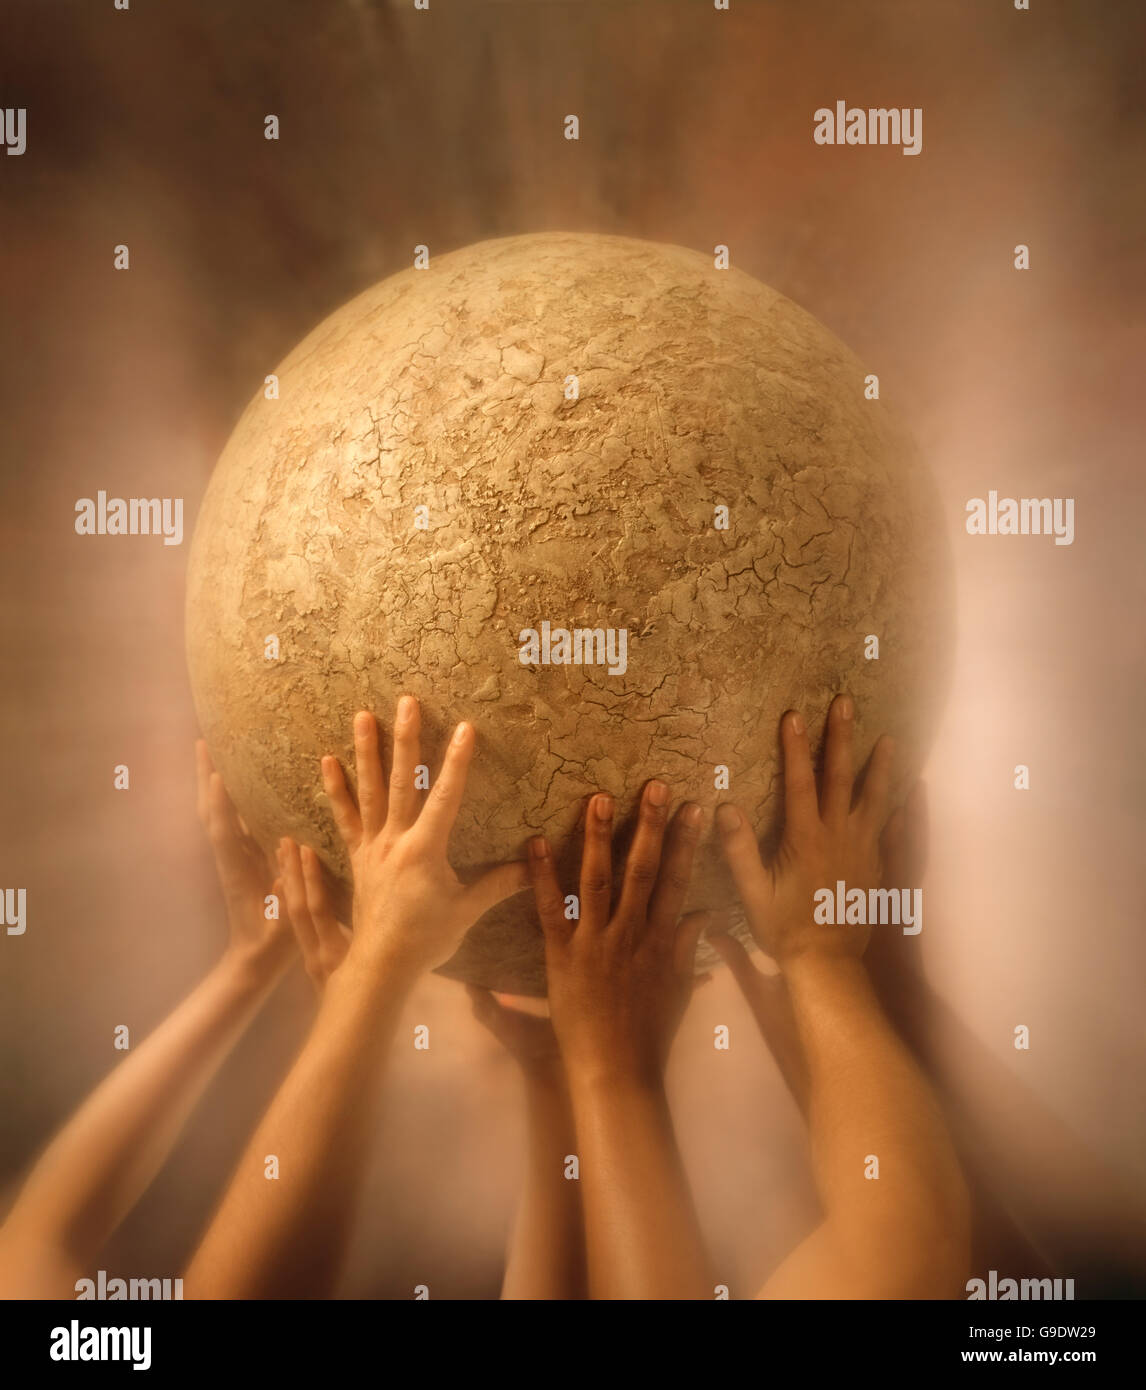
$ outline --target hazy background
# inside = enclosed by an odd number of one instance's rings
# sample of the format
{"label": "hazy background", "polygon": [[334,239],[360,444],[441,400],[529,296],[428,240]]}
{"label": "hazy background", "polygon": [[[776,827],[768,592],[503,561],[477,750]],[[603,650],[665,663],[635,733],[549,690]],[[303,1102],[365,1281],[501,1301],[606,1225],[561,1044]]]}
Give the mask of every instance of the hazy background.
{"label": "hazy background", "polygon": [[[44,1141],[115,1062],[113,1027],[126,1022],[137,1044],[216,959],[225,935],[211,861],[194,816],[191,703],[183,662],[184,547],[74,535],[78,496],[184,496],[188,538],[213,462],[245,402],[308,328],[363,287],[410,263],[415,242],[438,254],[486,237],[553,228],[632,234],[706,250],[727,242],[734,263],[796,299],[855,349],[918,434],[944,497],[957,573],[960,636],[955,685],[929,769],[934,834],[923,944],[931,980],[1002,1068],[1140,1189],[1146,1166],[1142,1011],[1143,593],[1143,16],[1139,5],[955,0],[711,5],[705,0],[433,0],[429,13],[363,0],[165,0],[162,5],[7,0],[0,105],[28,108],[28,153],[0,159],[0,577],[0,707],[3,713],[0,881],[28,888],[28,934],[0,940],[3,1059],[0,1184],[9,1190]],[[431,1024],[431,1052],[401,1048],[346,1293],[376,1296],[495,1296],[523,1132],[513,1065],[472,1021],[461,987],[432,978],[412,1001],[410,1021]],[[699,995],[678,1039],[671,1077],[682,1141],[722,1279],[743,1296],[808,1228],[813,1212],[801,1127],[729,979],[720,976]],[[170,1164],[102,1262],[114,1273],[175,1274],[310,1018],[309,986],[297,978],[275,999],[213,1086]],[[963,503],[988,491],[1076,498],[1076,543],[966,537]],[[814,146],[812,112],[835,104],[924,107],[923,152]],[[1048,1149],[1029,1160],[1066,1218],[1091,1200]],[[982,1101],[1001,1152],[1024,1137],[991,1086]],[[732,1052],[712,1050],[713,1023],[732,1025]],[[131,792],[112,790],[113,765],[130,764]],[[1031,245],[1031,271],[1011,268],[1017,242]],[[1031,765],[1031,791],[1011,789],[1018,762]],[[118,242],[131,246],[131,272],[111,268]],[[579,144],[561,138],[568,112],[581,116]],[[1031,1052],[1013,1051],[1015,1024],[1030,1026]],[[280,116],[281,140],[263,140],[265,114]]]}

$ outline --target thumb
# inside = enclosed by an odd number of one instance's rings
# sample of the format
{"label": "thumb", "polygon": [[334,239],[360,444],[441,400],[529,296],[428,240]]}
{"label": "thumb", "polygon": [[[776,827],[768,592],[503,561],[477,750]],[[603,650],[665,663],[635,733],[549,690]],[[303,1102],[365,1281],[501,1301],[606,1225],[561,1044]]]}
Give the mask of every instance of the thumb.
{"label": "thumb", "polygon": [[526,861],[510,861],[488,869],[466,888],[466,899],[472,908],[474,921],[495,905],[529,886]]}

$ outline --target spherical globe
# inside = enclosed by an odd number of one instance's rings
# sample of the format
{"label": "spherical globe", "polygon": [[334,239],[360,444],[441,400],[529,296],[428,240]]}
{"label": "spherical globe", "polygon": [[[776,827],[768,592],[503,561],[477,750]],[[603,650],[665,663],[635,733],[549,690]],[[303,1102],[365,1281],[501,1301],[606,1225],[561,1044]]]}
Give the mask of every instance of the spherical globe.
{"label": "spherical globe", "polygon": [[[611,791],[624,822],[644,781],[655,775],[708,809],[729,798],[748,810],[766,841],[780,822],[777,722],[788,707],[802,709],[817,740],[831,696],[846,689],[857,699],[857,751],[864,757],[881,730],[897,738],[900,792],[920,766],[945,687],[952,630],[947,545],[933,484],[855,357],[813,317],[759,281],[688,249],[612,236],[548,233],[482,242],[393,275],[330,315],[285,359],[242,416],[218,463],[199,516],[190,556],[187,620],[189,667],[203,733],[241,815],[266,847],[286,833],[314,846],[344,891],[350,874],[320,783],[319,756],[334,751],[353,775],[351,717],[359,707],[376,710],[386,734],[398,694],[419,696],[431,776],[455,721],[473,721],[479,745],[451,848],[459,873],[522,853],[531,832],[551,836],[570,894],[576,893],[577,829],[588,792]],[[444,973],[514,993],[545,993],[543,948],[528,894],[495,909],[474,927]],[[688,905],[726,907],[736,902],[709,822]],[[716,959],[702,944],[698,967]]]}

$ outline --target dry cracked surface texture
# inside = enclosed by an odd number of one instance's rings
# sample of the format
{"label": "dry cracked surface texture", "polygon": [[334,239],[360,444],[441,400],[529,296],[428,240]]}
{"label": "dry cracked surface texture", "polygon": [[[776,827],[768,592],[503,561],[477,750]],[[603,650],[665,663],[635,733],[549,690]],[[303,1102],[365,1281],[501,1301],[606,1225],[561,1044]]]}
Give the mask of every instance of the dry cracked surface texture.
{"label": "dry cracked surface texture", "polygon": [[[279,367],[280,399],[252,401],[220,458],[197,523],[188,582],[188,656],[203,733],[242,815],[266,846],[285,833],[314,845],[345,890],[349,871],[318,777],[318,757],[334,751],[352,775],[351,717],[360,707],[376,710],[385,731],[400,692],[422,700],[426,761],[435,771],[450,728],[462,717],[476,724],[479,749],[451,847],[459,872],[522,853],[529,833],[549,834],[573,893],[585,796],[598,788],[613,793],[625,818],[642,784],[655,774],[708,809],[730,797],[752,814],[765,842],[775,835],[780,814],[776,728],[784,709],[802,708],[816,737],[835,691],[855,695],[860,754],[886,729],[899,743],[899,791],[920,768],[947,681],[952,607],[946,543],[931,483],[912,445],[882,403],[864,399],[865,368],[818,321],[762,283],[683,248],[617,237],[550,233],[483,242],[390,277],[329,316]],[[479,921],[444,972],[510,992],[544,994],[544,958],[532,907],[524,894]],[[620,676],[593,665],[521,665],[518,633],[548,620],[553,626],[628,629],[628,669]],[[689,906],[736,906],[711,829],[698,862]],[[879,637],[879,660],[864,659],[867,636]],[[263,656],[268,635],[279,638],[280,660]],[[728,530],[714,527],[717,506],[728,507]],[[428,508],[428,530],[415,529],[416,507]],[[728,768],[729,791],[715,789],[719,766]],[[578,377],[579,399],[566,399],[568,376]],[[716,959],[703,945],[698,969]]]}

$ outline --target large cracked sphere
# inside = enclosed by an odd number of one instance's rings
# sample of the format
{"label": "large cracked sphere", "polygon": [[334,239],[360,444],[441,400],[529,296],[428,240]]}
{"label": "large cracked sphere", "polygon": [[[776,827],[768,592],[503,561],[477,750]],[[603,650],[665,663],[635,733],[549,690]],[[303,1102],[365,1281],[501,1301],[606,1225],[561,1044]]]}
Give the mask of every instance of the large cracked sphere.
{"label": "large cracked sphere", "polygon": [[[268,848],[286,833],[315,847],[345,894],[350,870],[320,784],[319,756],[336,752],[353,780],[352,714],[374,709],[386,734],[399,693],[422,701],[425,763],[435,773],[450,729],[462,717],[477,726],[478,748],[450,851],[461,876],[497,859],[522,856],[530,833],[551,837],[568,892],[575,893],[580,821],[588,792],[613,792],[624,824],[645,781],[655,775],[708,809],[731,798],[751,814],[764,841],[775,835],[781,812],[777,725],[786,708],[801,708],[817,741],[833,694],[854,694],[860,758],[884,730],[898,741],[899,792],[920,767],[946,681],[951,611],[946,543],[934,490],[909,440],[865,384],[865,368],[821,323],[761,282],[684,248],[616,237],[547,233],[483,242],[389,277],[331,315],[292,352],[244,413],[219,462],[201,510],[190,556],[187,647],[197,710],[212,756],[252,833]],[[444,973],[513,993],[545,993],[543,950],[529,895],[519,895],[475,924]],[[627,663],[523,664],[523,633],[543,627],[627,632]],[[688,905],[737,909],[709,820]],[[716,958],[702,943],[699,967]]]}

